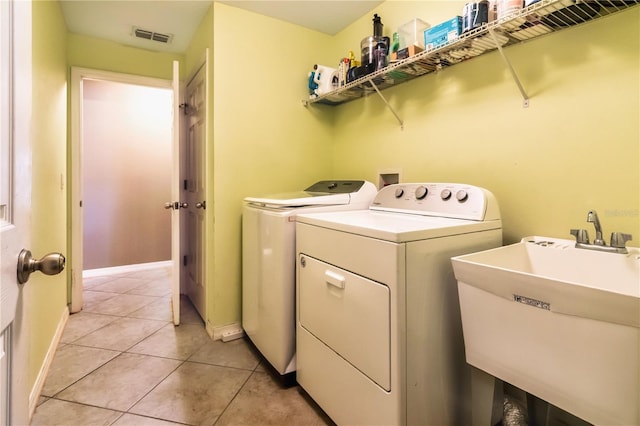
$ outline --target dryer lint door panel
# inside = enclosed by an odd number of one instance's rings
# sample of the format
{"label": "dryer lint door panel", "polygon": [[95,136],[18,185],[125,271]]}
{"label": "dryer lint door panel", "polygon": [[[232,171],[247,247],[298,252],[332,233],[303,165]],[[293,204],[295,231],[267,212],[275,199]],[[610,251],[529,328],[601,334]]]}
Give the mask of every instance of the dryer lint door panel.
{"label": "dryer lint door panel", "polygon": [[301,325],[308,331],[385,390],[390,391],[390,292],[388,287],[305,255],[301,253],[299,269],[299,316]]}

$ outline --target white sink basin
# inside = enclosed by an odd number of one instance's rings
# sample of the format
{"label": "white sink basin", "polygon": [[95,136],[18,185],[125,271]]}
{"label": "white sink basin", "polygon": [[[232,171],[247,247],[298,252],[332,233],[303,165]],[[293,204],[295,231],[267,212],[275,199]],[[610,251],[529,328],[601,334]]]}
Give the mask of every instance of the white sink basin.
{"label": "white sink basin", "polygon": [[453,258],[453,266],[458,285],[466,353],[468,363],[547,401],[591,423],[611,425],[635,425],[640,423],[640,249],[629,247],[629,254],[608,253],[574,248],[574,241],[530,236],[519,243],[491,250]]}

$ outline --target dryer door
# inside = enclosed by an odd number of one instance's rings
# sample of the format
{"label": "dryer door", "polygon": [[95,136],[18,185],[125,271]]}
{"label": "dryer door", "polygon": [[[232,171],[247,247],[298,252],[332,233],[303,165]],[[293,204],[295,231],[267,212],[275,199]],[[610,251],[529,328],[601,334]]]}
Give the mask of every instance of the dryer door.
{"label": "dryer door", "polygon": [[299,273],[299,316],[301,326],[384,389],[390,392],[390,291],[388,287],[305,255],[301,255]]}

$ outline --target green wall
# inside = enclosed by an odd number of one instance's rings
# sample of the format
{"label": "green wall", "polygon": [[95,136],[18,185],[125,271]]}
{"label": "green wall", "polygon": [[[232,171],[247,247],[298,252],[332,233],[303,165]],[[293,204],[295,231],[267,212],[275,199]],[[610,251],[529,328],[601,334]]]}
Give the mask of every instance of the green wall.
{"label": "green wall", "polygon": [[[206,48],[210,49],[209,56],[209,63],[212,64],[213,54],[212,56],[213,38],[213,2],[195,32],[184,56],[185,70],[184,76],[186,80],[193,75],[193,74],[202,63],[205,51]],[[209,84],[209,89],[212,89],[212,84]],[[210,95],[213,93],[210,90]]]}
{"label": "green wall", "polygon": [[[31,251],[35,257],[39,258],[50,252],[68,253],[66,221],[67,209],[66,186],[66,119],[67,109],[66,54],[66,29],[59,2],[37,1],[32,3],[32,55],[33,73],[32,148],[33,174],[31,234],[32,244]],[[33,275],[23,289],[24,304],[28,306],[31,313],[28,387],[32,389],[66,307],[67,299],[66,283],[67,271],[55,276]]]}
{"label": "green wall", "polygon": [[332,110],[320,111],[302,106],[301,100],[307,97],[307,73],[319,59],[326,57],[333,38],[326,35],[216,2],[214,6],[213,137],[209,159],[214,165],[209,167],[208,189],[214,202],[212,208],[208,210],[207,225],[216,226],[212,236],[208,232],[208,294],[211,322],[216,326],[239,322],[241,318],[241,224],[242,203],[243,197],[298,190],[318,180],[334,176],[332,168]]}
{"label": "green wall", "polygon": [[172,62],[177,59],[181,64],[181,76],[183,72],[184,55],[166,52],[158,52],[131,47],[114,42],[78,34],[71,33],[67,34],[67,61],[69,67],[80,67],[163,79],[172,80]]}
{"label": "green wall", "polygon": [[[639,27],[640,9],[636,9],[506,48],[505,53],[512,63],[531,99],[529,108],[523,108],[521,95],[497,51],[414,80],[382,92],[405,122],[404,131],[376,95],[334,107],[333,163],[335,174],[359,176],[377,182],[378,170],[399,169],[404,182],[463,182],[485,187],[495,194],[500,204],[503,221],[505,243],[512,243],[530,234],[571,239],[570,228],[588,228],[593,238],[593,227],[586,222],[587,210],[598,210],[607,241],[611,231],[632,233],[635,240],[628,245],[637,246],[640,239],[640,178]],[[387,33],[416,16],[435,24],[460,12],[464,2],[386,2],[375,10],[382,18]],[[333,43],[355,49],[361,36],[371,30],[372,12],[338,35]]]}

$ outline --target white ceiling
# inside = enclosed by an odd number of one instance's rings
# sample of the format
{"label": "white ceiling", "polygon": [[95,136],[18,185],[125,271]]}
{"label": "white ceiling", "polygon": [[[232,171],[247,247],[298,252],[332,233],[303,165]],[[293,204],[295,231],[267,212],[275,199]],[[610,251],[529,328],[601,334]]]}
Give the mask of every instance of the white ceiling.
{"label": "white ceiling", "polygon": [[[113,41],[123,44],[151,50],[181,53],[185,51],[194,33],[211,4],[211,0],[182,0],[160,1],[138,0],[62,0],[61,5],[67,27],[70,32]],[[359,0],[345,1],[321,0],[219,0],[223,3],[292,23],[327,34],[333,35],[380,4],[383,0]],[[133,37],[133,27],[173,36],[171,42],[167,44]]]}

